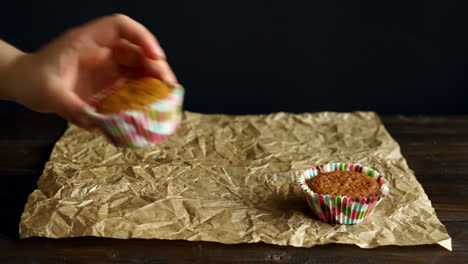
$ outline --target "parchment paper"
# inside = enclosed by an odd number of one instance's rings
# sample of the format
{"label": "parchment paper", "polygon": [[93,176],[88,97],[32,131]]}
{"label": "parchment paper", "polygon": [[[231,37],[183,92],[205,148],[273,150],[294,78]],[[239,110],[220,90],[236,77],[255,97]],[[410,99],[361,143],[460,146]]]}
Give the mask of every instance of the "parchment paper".
{"label": "parchment paper", "polygon": [[[123,149],[114,147],[98,132],[88,132],[71,125],[57,143],[38,183],[38,188],[30,195],[21,219],[20,234],[22,238],[37,236],[56,238],[87,236],[122,238],[145,238],[199,240],[227,243],[252,243],[257,242],[304,247],[330,243],[354,244],[366,248],[388,245],[400,245],[439,244],[450,250],[451,241],[446,229],[437,218],[431,203],[401,154],[399,146],[390,136],[374,112],[339,113],[327,112],[297,115],[282,113],[244,116],[208,115],[185,112],[182,128],[165,143],[142,149]],[[389,180],[391,191],[368,221],[353,226],[339,225],[334,226],[315,220],[309,213],[305,199],[296,181],[297,175],[309,167],[330,162],[354,162],[375,168]]]}

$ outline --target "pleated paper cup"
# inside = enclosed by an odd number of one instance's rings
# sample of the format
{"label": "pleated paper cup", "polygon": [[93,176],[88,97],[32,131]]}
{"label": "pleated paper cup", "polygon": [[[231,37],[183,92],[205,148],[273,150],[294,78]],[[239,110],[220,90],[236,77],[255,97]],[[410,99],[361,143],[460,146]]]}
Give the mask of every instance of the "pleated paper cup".
{"label": "pleated paper cup", "polygon": [[[139,148],[164,141],[170,135],[176,132],[180,124],[182,116],[182,107],[184,95],[184,88],[179,84],[164,82],[168,85],[173,88],[171,92],[166,98],[158,100],[153,103],[149,104],[145,110],[127,110],[109,114],[103,114],[91,109],[87,110],[87,114],[96,121],[103,132],[112,142],[115,146],[122,147]],[[114,90],[107,90],[91,97],[89,102],[94,108],[105,98],[111,94]]]}
{"label": "pleated paper cup", "polygon": [[[327,163],[329,164],[320,165],[310,168],[303,172],[298,178],[298,182],[306,198],[308,204],[313,214],[319,219],[325,222],[333,224],[355,224],[364,221],[370,217],[377,206],[389,192],[389,188],[384,178],[374,169],[357,164],[347,163]],[[312,191],[308,186],[306,182],[307,180],[316,176],[321,172],[324,173],[333,171],[350,171],[361,172],[368,175],[376,180],[380,187],[378,194],[358,197],[337,196],[328,194],[318,194]]]}

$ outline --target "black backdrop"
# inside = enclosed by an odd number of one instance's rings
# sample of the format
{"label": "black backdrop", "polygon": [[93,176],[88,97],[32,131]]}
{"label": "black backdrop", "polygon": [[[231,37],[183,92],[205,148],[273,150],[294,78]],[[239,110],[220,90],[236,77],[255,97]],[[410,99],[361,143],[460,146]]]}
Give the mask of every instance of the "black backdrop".
{"label": "black backdrop", "polygon": [[[293,112],[375,110],[382,114],[468,114],[466,73],[468,68],[467,5],[448,1],[405,1],[404,5],[389,1],[325,1],[313,0],[291,1],[268,0],[208,1],[58,1],[17,1],[7,0],[0,4],[0,37],[26,51],[33,51],[68,28],[100,16],[117,12],[127,14],[145,25],[159,38],[180,81],[187,89],[185,109],[208,113],[265,113],[281,111]],[[20,110],[17,106],[3,102],[0,106],[0,110]]]}

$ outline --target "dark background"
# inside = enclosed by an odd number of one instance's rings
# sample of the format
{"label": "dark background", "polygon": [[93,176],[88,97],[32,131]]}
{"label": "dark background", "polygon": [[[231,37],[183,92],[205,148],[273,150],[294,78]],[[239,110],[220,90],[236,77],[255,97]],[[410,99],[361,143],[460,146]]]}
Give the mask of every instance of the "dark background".
{"label": "dark background", "polygon": [[[210,113],[265,113],[281,111],[294,112],[373,110],[383,114],[468,114],[466,73],[468,68],[467,5],[449,1],[408,1],[401,3],[382,1],[265,1],[255,0],[223,1],[217,0],[197,1],[15,1],[2,1],[0,9],[0,37],[26,51],[33,51],[67,29],[103,15],[119,12],[129,15],[149,28],[159,39],[168,54],[169,60],[181,83],[188,89],[185,108],[192,111]],[[21,107],[2,101],[0,111],[22,111]]]}

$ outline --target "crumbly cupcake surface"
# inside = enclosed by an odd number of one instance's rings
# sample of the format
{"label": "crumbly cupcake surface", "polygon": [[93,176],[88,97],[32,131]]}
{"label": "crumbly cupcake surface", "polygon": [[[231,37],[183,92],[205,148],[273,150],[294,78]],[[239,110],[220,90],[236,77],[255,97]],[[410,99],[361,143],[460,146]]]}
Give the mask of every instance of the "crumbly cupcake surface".
{"label": "crumbly cupcake surface", "polygon": [[320,174],[307,180],[306,182],[309,188],[314,192],[319,194],[342,195],[340,196],[355,197],[369,195],[377,193],[379,189],[379,185],[374,178],[363,173],[352,171],[335,171],[331,172],[321,173]]}
{"label": "crumbly cupcake surface", "polygon": [[172,89],[169,85],[157,79],[149,77],[135,79],[129,80],[120,88],[102,100],[98,106],[97,104],[96,110],[101,113],[115,113],[127,110],[142,110],[146,109],[148,105],[162,99],[166,98],[171,93]]}

